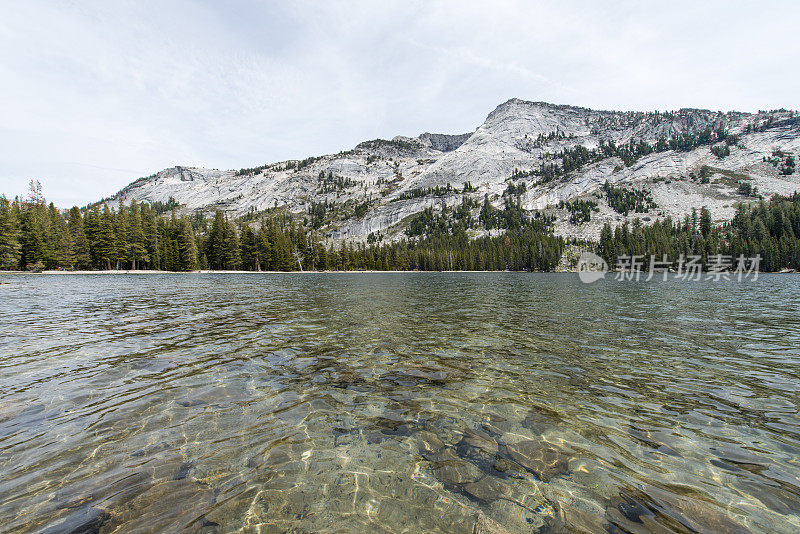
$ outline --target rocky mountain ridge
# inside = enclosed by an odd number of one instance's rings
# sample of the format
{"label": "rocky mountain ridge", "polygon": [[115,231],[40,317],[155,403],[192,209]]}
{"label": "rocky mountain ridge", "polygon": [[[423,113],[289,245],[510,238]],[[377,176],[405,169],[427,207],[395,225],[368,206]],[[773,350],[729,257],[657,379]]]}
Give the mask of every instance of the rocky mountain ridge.
{"label": "rocky mountain ridge", "polygon": [[408,218],[431,206],[460,204],[465,196],[479,205],[487,198],[496,208],[515,201],[528,210],[541,210],[555,217],[555,230],[562,235],[596,239],[604,222],[616,223],[637,218],[648,220],[664,217],[680,218],[705,205],[717,221],[732,217],[736,203],[800,190],[800,173],[793,170],[800,151],[800,114],[785,110],[751,113],[683,109],[673,112],[616,112],[512,99],[498,106],[474,132],[458,135],[424,133],[417,137],[367,141],[346,152],[229,171],[174,167],[131,183],[110,199],[114,201],[168,202],[172,197],[184,211],[212,211],[220,209],[234,215],[279,208],[314,220],[321,234],[332,240],[363,241],[372,233],[391,239],[403,236]]}

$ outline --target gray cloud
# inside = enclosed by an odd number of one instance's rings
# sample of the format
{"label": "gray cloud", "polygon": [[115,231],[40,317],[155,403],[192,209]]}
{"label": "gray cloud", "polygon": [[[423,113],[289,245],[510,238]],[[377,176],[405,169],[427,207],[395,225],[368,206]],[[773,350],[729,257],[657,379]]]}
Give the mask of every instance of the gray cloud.
{"label": "gray cloud", "polygon": [[30,177],[42,180],[47,196],[61,205],[83,204],[115,192],[131,180],[175,164],[231,168],[348,149],[363,139],[433,131],[458,133],[474,129],[497,104],[512,97],[609,109],[673,109],[686,106],[750,111],[779,107],[800,108],[796,62],[800,48],[792,27],[800,11],[795,3],[762,5],[730,2],[673,2],[659,6],[637,2],[431,2],[297,2],[58,2],[4,2],[0,45],[0,193],[22,194]]}

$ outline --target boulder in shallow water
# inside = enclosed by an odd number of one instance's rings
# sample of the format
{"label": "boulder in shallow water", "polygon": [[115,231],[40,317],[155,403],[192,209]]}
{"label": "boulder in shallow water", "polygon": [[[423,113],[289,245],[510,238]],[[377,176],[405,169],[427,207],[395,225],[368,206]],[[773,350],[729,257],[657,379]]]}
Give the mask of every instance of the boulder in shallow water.
{"label": "boulder in shallow water", "polygon": [[547,430],[556,426],[561,423],[561,417],[556,411],[546,407],[536,405],[531,408],[522,422],[522,426],[538,434],[542,434]]}
{"label": "boulder in shallow water", "polygon": [[442,463],[456,461],[462,461],[452,448],[444,448],[439,450],[428,452],[423,453],[423,457],[427,460],[434,463]]}
{"label": "boulder in shallow water", "polygon": [[99,507],[87,506],[82,506],[65,518],[61,523],[52,526],[44,530],[44,534],[94,534],[99,533],[102,526],[109,519],[110,515],[107,511]]}
{"label": "boulder in shallow water", "polygon": [[383,417],[376,417],[374,424],[377,429],[383,434],[389,436],[409,436],[414,428],[416,422],[412,421],[399,420]]}
{"label": "boulder in shallow water", "polygon": [[438,436],[432,432],[424,430],[416,433],[414,436],[418,449],[422,455],[424,454],[437,452],[444,448],[444,444]]}
{"label": "boulder in shallow water", "polygon": [[492,467],[497,471],[501,473],[505,473],[512,470],[515,464],[509,460],[504,458],[497,458]]}
{"label": "boulder in shallow water", "polygon": [[127,533],[194,531],[202,526],[204,515],[209,512],[216,499],[213,490],[188,479],[164,482],[153,486],[119,507],[115,507],[109,525]]}
{"label": "boulder in shallow water", "polygon": [[479,430],[473,430],[467,429],[459,443],[457,444],[457,448],[476,448],[490,454],[496,454],[499,448],[497,442],[486,432]]}
{"label": "boulder in shallow water", "polygon": [[606,519],[612,527],[624,532],[644,530],[653,531],[662,530],[700,532],[721,532],[733,534],[749,534],[749,530],[734,519],[711,503],[694,498],[680,496],[658,488],[650,487],[645,491],[638,489],[628,489],[621,491],[619,495],[613,498],[606,510]]}
{"label": "boulder in shallow water", "polygon": [[442,385],[447,382],[448,375],[445,371],[423,367],[415,367],[402,366],[393,368],[379,377],[379,381],[391,383],[396,386],[406,387],[422,385]]}
{"label": "boulder in shallow water", "polygon": [[507,445],[506,449],[510,458],[545,482],[551,478],[568,472],[569,455],[552,444],[541,440],[523,440],[514,444]]}
{"label": "boulder in shallow water", "polygon": [[511,534],[511,532],[499,523],[483,514],[482,512],[479,512],[476,518],[473,530],[473,534]]}
{"label": "boulder in shallow water", "polygon": [[481,501],[488,503],[510,494],[511,488],[508,483],[497,477],[486,475],[477,481],[463,485],[463,491],[469,495]]}
{"label": "boulder in shallow water", "polygon": [[434,473],[437,478],[445,484],[452,485],[463,484],[476,481],[483,476],[482,471],[472,464],[468,462],[460,460],[453,460],[445,463],[435,468]]}

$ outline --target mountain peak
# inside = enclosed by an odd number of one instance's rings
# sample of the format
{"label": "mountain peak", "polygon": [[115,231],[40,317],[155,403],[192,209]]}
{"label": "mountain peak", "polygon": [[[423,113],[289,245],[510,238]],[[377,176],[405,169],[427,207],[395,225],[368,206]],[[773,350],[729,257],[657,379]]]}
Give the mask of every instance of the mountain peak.
{"label": "mountain peak", "polygon": [[[743,181],[758,188],[758,195],[789,194],[800,189],[800,180],[787,158],[800,159],[800,117],[793,111],[762,112],[757,115],[713,112],[693,109],[662,113],[606,111],[512,98],[497,106],[474,132],[453,135],[425,132],[414,138],[407,137],[361,142],[356,150],[234,171],[220,171],[177,166],[130,184],[112,200],[164,202],[173,197],[183,211],[222,209],[234,215],[280,207],[302,218],[315,206],[327,206],[318,227],[329,238],[360,241],[378,232],[390,239],[402,236],[411,217],[435,204],[474,206],[469,217],[478,218],[478,205],[486,198],[499,208],[512,198],[525,210],[543,210],[561,235],[595,239],[603,225],[641,217],[682,219],[686,214],[705,205],[716,219],[730,219],[736,204],[754,199],[739,192]],[[614,207],[603,187],[606,182],[615,188],[651,199],[646,215]],[[577,199],[596,206],[584,220],[577,217],[568,206]]]}

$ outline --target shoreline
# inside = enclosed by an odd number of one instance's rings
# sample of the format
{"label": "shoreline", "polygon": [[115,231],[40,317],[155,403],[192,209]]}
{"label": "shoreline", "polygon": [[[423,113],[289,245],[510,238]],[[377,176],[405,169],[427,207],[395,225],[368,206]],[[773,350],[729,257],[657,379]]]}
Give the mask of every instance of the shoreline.
{"label": "shoreline", "polygon": [[578,271],[523,271],[497,270],[493,271],[481,270],[426,271],[416,270],[328,270],[320,271],[316,270],[302,271],[273,271],[269,270],[257,271],[235,270],[205,270],[183,271],[132,270],[96,270],[68,271],[47,270],[37,273],[18,271],[0,271],[0,274],[27,274],[50,275],[146,275],[173,274],[245,274],[249,275],[268,274],[313,274],[380,273],[398,274],[405,273],[540,273],[551,272],[570,273]]}
{"label": "shoreline", "polygon": [[[39,272],[17,271],[0,271],[0,275],[103,275],[107,276],[120,275],[168,275],[179,274],[183,275],[202,274],[237,274],[248,275],[271,274],[342,274],[357,273],[366,274],[381,273],[392,274],[415,273],[515,273],[538,274],[576,274],[580,271],[574,270],[544,271],[494,270],[445,270],[441,271],[401,270],[350,270],[300,271],[253,271],[231,270],[205,270],[183,271],[133,270],[80,270],[72,271],[47,270]],[[760,272],[759,275],[770,274],[798,274],[798,271],[776,271],[772,272]],[[607,271],[612,274],[617,271]]]}

